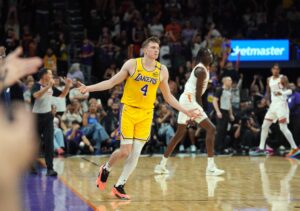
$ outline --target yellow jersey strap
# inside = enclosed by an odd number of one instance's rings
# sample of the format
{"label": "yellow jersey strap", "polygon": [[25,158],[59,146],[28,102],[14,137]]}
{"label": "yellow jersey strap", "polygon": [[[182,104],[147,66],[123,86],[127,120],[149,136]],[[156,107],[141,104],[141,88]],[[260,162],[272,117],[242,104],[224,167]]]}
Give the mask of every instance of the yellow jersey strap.
{"label": "yellow jersey strap", "polygon": [[[138,57],[140,58],[136,58],[136,70],[142,70],[147,71],[143,66],[142,61],[142,57]],[[161,63],[156,61],[155,69],[158,69],[160,72],[161,68]]]}
{"label": "yellow jersey strap", "polygon": [[136,59],[136,70],[143,70],[142,59],[141,57],[137,58]]}
{"label": "yellow jersey strap", "polygon": [[156,68],[160,70],[161,70],[161,63],[160,62],[156,62]]}

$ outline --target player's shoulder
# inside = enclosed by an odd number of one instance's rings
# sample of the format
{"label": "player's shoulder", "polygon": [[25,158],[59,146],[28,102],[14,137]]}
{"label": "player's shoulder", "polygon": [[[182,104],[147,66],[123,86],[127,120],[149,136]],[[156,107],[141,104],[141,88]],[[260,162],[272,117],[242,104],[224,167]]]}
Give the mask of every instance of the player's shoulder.
{"label": "player's shoulder", "polygon": [[124,64],[122,69],[127,71],[131,71],[130,72],[134,70],[136,68],[137,64],[137,63],[136,59],[132,58],[133,59],[128,59]]}
{"label": "player's shoulder", "polygon": [[201,76],[205,76],[207,75],[207,71],[204,65],[198,65],[201,64],[200,62],[199,64],[195,66],[194,71],[194,75],[197,77]]}
{"label": "player's shoulder", "polygon": [[130,58],[132,59],[128,59],[125,63],[125,65],[136,65],[137,59],[135,58]]}

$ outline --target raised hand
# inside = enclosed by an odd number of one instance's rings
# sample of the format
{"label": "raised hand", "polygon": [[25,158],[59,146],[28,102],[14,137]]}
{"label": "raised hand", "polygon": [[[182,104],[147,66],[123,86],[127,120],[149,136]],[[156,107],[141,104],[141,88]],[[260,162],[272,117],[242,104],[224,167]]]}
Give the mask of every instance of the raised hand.
{"label": "raised hand", "polygon": [[54,79],[51,79],[48,84],[49,87],[53,87],[53,86],[55,83]]}
{"label": "raised hand", "polygon": [[20,47],[14,51],[7,56],[4,61],[3,66],[0,67],[0,75],[3,76],[4,72],[7,71],[6,76],[4,80],[4,84],[5,86],[9,86],[13,84],[18,80],[24,76],[34,73],[35,73],[42,64],[42,60],[41,59],[37,57],[29,58],[20,58],[20,57],[22,53],[22,48]]}
{"label": "raised hand", "polygon": [[66,86],[70,87],[74,84],[73,83],[72,79],[68,78],[64,78],[63,80]]}

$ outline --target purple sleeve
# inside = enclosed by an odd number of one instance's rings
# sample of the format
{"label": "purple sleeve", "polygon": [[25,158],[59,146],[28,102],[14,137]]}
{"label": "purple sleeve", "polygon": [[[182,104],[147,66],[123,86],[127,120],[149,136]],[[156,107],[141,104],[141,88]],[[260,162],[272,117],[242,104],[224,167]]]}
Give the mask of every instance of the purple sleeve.
{"label": "purple sleeve", "polygon": [[288,106],[290,110],[294,108],[295,104],[295,95],[294,94],[292,95],[288,98]]}
{"label": "purple sleeve", "polygon": [[71,136],[71,130],[69,130],[66,132],[66,136],[67,138],[70,134]]}
{"label": "purple sleeve", "polygon": [[82,130],[78,130],[79,131],[77,131],[79,135],[80,133],[80,137],[86,136],[85,135]]}

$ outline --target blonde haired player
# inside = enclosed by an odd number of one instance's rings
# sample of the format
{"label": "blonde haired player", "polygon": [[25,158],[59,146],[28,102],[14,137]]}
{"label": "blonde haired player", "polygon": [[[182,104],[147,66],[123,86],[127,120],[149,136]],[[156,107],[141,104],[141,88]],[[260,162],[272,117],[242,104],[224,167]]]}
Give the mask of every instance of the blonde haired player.
{"label": "blonde haired player", "polygon": [[[194,68],[187,82],[186,81],[184,92],[181,94],[179,102],[183,106],[190,109],[196,109],[200,112],[200,116],[194,120],[199,124],[201,128],[205,129],[206,133],[206,146],[208,157],[208,161],[206,171],[206,176],[218,176],[224,174],[225,171],[217,168],[214,162],[213,154],[215,134],[216,130],[214,125],[208,118],[202,107],[202,96],[206,91],[209,79],[209,68],[213,61],[213,56],[210,50],[206,48],[200,48],[197,54],[196,59],[197,64]],[[166,151],[163,156],[160,164],[155,166],[154,172],[160,174],[168,174],[169,170],[166,167],[167,160],[175,148],[178,143],[183,139],[186,132],[187,121],[189,120],[188,116],[180,111],[177,122],[178,124],[175,136],[171,140],[168,146]]]}
{"label": "blonde haired player", "polygon": [[291,151],[285,156],[292,157],[300,154],[300,151],[295,142],[293,138],[292,134],[288,128],[289,118],[289,110],[287,100],[288,95],[291,95],[292,93],[291,89],[288,89],[288,80],[286,76],[280,74],[280,68],[278,64],[274,64],[271,70],[272,72],[272,76],[268,78],[268,82],[267,89],[268,94],[271,94],[271,103],[268,111],[265,116],[262,127],[261,133],[260,144],[258,149],[249,153],[252,156],[262,156],[266,155],[265,149],[265,145],[266,141],[268,135],[269,127],[278,120],[279,122],[280,129],[283,134],[288,141],[291,147]]}
{"label": "blonde haired player", "polygon": [[124,64],[120,71],[110,79],[90,86],[83,85],[79,88],[82,93],[107,90],[112,88],[126,79],[123,95],[121,101],[123,105],[121,109],[120,120],[121,148],[113,152],[108,162],[101,166],[96,183],[100,190],[104,190],[112,166],[118,161],[122,159],[126,159],[123,170],[116,184],[112,190],[113,194],[119,198],[124,199],[130,199],[129,195],[125,194],[124,186],[128,178],[135,168],[142,149],[144,145],[150,137],[152,120],[153,116],[154,103],[156,99],[156,92],[159,87],[166,102],[176,109],[183,113],[191,118],[197,118],[199,114],[194,109],[188,110],[180,105],[179,103],[171,93],[168,84],[169,75],[166,67],[155,60],[158,58],[160,47],[159,48],[160,40],[155,37],[151,37],[143,42],[142,47],[144,53],[144,57],[129,60]]}

